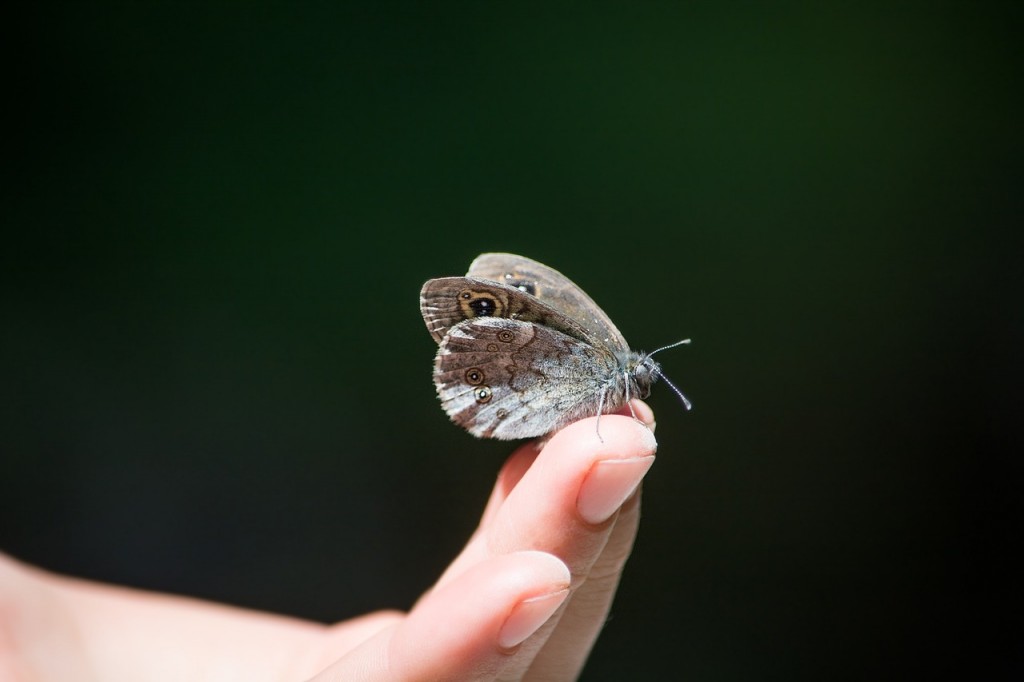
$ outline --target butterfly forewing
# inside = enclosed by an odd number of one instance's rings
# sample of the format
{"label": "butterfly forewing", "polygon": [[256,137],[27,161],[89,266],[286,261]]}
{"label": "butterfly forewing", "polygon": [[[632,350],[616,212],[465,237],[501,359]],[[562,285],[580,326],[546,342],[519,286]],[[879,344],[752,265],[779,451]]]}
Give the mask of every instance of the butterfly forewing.
{"label": "butterfly forewing", "polygon": [[502,318],[534,323],[552,328],[592,345],[605,346],[600,340],[578,322],[532,295],[512,286],[476,277],[448,277],[429,280],[423,285],[420,295],[421,312],[427,327],[435,341],[440,343],[452,327],[465,320],[487,318]]}

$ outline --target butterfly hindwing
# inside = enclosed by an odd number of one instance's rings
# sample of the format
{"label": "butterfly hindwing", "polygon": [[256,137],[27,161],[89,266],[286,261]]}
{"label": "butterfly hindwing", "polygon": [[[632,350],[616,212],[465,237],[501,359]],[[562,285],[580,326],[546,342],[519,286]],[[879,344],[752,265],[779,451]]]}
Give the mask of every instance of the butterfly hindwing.
{"label": "butterfly hindwing", "polygon": [[617,362],[612,354],[552,328],[532,323],[496,317],[483,317],[463,321],[450,328],[441,342],[435,363],[434,380],[443,408],[453,421],[477,436],[504,439],[527,438],[546,434],[572,421],[596,414],[603,393],[608,399],[606,411],[621,393],[617,387],[619,375]]}

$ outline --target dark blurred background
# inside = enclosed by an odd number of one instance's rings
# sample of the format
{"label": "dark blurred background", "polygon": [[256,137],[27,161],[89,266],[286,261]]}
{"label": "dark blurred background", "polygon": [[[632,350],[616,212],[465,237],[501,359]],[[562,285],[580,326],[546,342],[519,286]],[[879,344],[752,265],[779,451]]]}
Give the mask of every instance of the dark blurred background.
{"label": "dark blurred background", "polygon": [[408,608],[470,534],[510,443],[477,441],[447,421],[429,379],[435,347],[418,314],[418,287],[430,277],[462,274],[479,252],[507,249],[563,270],[592,295],[639,350],[692,336],[694,345],[663,354],[664,370],[695,402],[690,414],[664,385],[649,400],[658,415],[659,459],[647,480],[642,530],[612,614],[583,680],[891,679],[935,669],[997,679],[1021,672],[1020,567],[1004,550],[1020,537],[1022,286],[1020,221],[1019,12],[1013,4],[418,4],[95,3],[21,10],[12,18],[8,86],[0,347],[0,550],[59,572],[330,621],[385,607]]}

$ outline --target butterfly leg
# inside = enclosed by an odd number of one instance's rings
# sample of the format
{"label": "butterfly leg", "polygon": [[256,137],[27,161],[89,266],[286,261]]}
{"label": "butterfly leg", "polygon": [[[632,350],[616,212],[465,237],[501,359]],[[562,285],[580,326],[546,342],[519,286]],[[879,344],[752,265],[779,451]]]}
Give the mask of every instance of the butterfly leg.
{"label": "butterfly leg", "polygon": [[601,443],[605,443],[600,434],[599,425],[601,416],[603,411],[603,407],[608,389],[606,385],[601,391],[599,397],[599,401],[595,424],[595,430],[598,438]]}
{"label": "butterfly leg", "polygon": [[640,419],[637,416],[632,405],[630,391],[630,377],[629,372],[624,372],[625,398],[626,404],[629,408],[632,418],[636,421],[642,423]]}

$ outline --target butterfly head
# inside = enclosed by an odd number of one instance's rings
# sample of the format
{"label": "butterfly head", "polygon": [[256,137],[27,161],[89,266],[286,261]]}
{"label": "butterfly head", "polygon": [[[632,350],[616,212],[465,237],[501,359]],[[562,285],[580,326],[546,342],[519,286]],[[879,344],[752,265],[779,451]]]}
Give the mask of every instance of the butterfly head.
{"label": "butterfly head", "polygon": [[633,362],[627,364],[628,379],[630,384],[630,394],[634,397],[645,399],[649,397],[652,385],[662,376],[660,365],[651,358],[650,354],[636,356]]}
{"label": "butterfly head", "polygon": [[631,374],[638,398],[644,399],[649,396],[651,385],[660,378],[678,395],[687,410],[692,409],[692,404],[682,392],[663,374],[660,365],[651,358],[656,353],[681,345],[690,343],[690,339],[685,339],[657,349],[649,353],[639,356],[639,361],[631,371]]}

